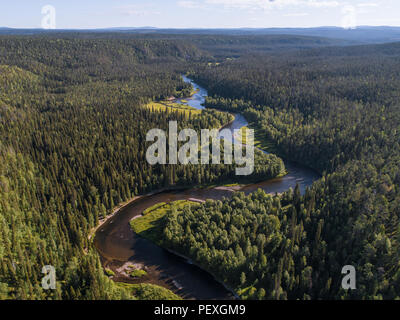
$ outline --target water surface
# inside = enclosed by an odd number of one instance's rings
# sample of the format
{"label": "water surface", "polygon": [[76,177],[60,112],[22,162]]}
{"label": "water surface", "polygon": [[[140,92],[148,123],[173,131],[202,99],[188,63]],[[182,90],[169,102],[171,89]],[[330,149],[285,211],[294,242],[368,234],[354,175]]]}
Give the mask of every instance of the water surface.
{"label": "water surface", "polygon": [[[232,196],[233,191],[226,188],[194,189],[169,192],[164,192],[144,197],[131,203],[122,209],[99,228],[95,235],[94,243],[100,254],[104,266],[116,270],[126,263],[130,262],[145,266],[148,274],[143,280],[134,280],[117,273],[114,280],[135,283],[144,281],[150,283],[157,284],[168,288],[187,299],[229,299],[233,298],[232,294],[219,283],[213,279],[211,275],[183,259],[159,247],[151,242],[136,235],[131,229],[129,223],[133,218],[142,214],[143,210],[157,203],[194,198],[201,200],[212,199],[216,200]],[[242,191],[248,194],[260,188],[269,193],[279,193],[295,187],[298,182],[302,192],[318,178],[318,174],[309,169],[291,162],[285,161],[285,166],[289,172],[287,176],[249,185],[241,188]],[[190,99],[178,99],[177,102],[181,102],[201,110],[208,92],[184,76],[185,81],[191,83],[199,91]],[[248,124],[243,115],[237,114],[234,121],[225,128],[229,130],[239,129]]]}

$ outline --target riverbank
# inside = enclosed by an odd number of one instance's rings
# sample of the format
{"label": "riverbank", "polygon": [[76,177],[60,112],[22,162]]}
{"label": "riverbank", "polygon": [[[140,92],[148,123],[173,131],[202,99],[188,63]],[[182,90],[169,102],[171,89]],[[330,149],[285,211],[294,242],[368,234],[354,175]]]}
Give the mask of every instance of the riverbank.
{"label": "riverbank", "polygon": [[150,241],[163,248],[169,252],[184,259],[188,263],[194,265],[213,276],[214,280],[221,284],[227,290],[233,294],[235,298],[240,299],[240,296],[231,288],[221,280],[216,277],[215,275],[204,268],[199,264],[188,257],[163,245],[163,239],[159,236],[163,233],[162,226],[162,219],[173,210],[179,213],[181,213],[184,207],[188,205],[196,205],[199,203],[188,200],[180,200],[167,204],[157,206],[151,211],[146,213],[145,215],[134,217],[130,222],[131,227],[134,232],[140,236]]}
{"label": "riverbank", "polygon": [[133,231],[140,236],[145,238],[151,241],[157,245],[162,246],[162,240],[159,235],[163,233],[162,226],[162,220],[165,216],[173,211],[181,212],[185,206],[190,205],[197,205],[198,203],[193,201],[185,200],[179,200],[169,203],[161,203],[154,206],[150,207],[151,211],[145,212],[149,209],[144,210],[141,216],[135,217],[130,221],[130,225]]}
{"label": "riverbank", "polygon": [[[182,190],[194,187],[192,186],[185,186],[179,187],[167,187],[156,190],[151,192],[147,194],[135,196],[118,205],[112,209],[110,214],[105,217],[106,218],[99,219],[99,224],[95,227],[90,230],[88,237],[90,241],[92,237],[101,226],[110,219],[122,209],[126,206],[130,204],[134,201],[143,197],[167,191]],[[235,121],[235,117],[232,113],[224,112],[230,115],[231,120],[225,124],[224,124],[219,128],[216,129],[219,131],[227,127]],[[184,99],[189,99],[191,98],[200,91],[200,89],[196,89],[192,91],[190,98],[189,96]],[[214,186],[214,184],[203,184],[201,187],[205,188]],[[167,107],[168,106],[161,103],[161,104]],[[229,183],[232,181],[228,181],[225,183]],[[190,110],[189,108],[185,110]],[[223,182],[221,185],[225,184]],[[180,98],[183,99],[185,98]]]}
{"label": "riverbank", "polygon": [[[257,183],[251,181],[247,184],[239,184],[235,181],[227,181],[199,186],[192,188],[188,186],[165,188],[132,199],[124,205],[117,208],[107,220],[103,221],[101,225],[96,228],[94,243],[102,259],[103,267],[110,267],[114,271],[127,262],[145,266],[148,273],[147,278],[142,280],[130,279],[116,275],[115,281],[132,283],[140,281],[160,285],[173,291],[186,299],[230,299],[235,293],[223,283],[197,265],[186,263],[187,257],[180,257],[172,252],[156,245],[152,242],[135,234],[130,227],[131,220],[141,215],[145,209],[161,202],[169,203],[178,200],[197,199],[203,201],[207,199],[219,200],[225,197],[231,197],[235,191],[243,191],[246,195],[261,188],[267,193],[274,194],[283,192],[299,184],[302,192],[318,177],[315,173],[301,166],[292,165],[285,176],[267,180]],[[232,130],[239,129],[249,124],[244,117],[237,115],[234,120],[221,127]],[[194,103],[199,104],[198,96]]]}
{"label": "riverbank", "polygon": [[217,278],[214,274],[205,269],[200,265],[188,257],[174,250],[163,247],[164,249],[173,254],[183,259],[188,263],[194,265],[200,269],[208,273],[213,277],[215,281],[222,285],[227,291],[231,292],[233,296],[237,299],[241,299],[238,293],[236,293],[233,289],[228,286],[222,281]]}
{"label": "riverbank", "polygon": [[135,196],[134,197],[129,199],[124,202],[119,204],[112,209],[110,214],[108,214],[105,218],[101,219],[99,219],[99,221],[98,225],[90,230],[88,237],[89,240],[91,240],[92,236],[96,233],[98,229],[117,214],[123,209],[131,204],[136,201],[142,198],[151,196],[159,193],[183,190],[190,188],[190,186],[177,186],[175,187],[167,187],[158,189],[153,191],[146,194]]}

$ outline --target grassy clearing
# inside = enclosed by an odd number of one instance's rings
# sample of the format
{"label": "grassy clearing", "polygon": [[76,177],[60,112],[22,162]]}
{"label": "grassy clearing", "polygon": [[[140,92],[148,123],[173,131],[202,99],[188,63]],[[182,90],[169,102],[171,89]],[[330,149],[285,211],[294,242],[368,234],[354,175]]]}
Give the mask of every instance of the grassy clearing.
{"label": "grassy clearing", "polygon": [[165,288],[156,285],[144,283],[140,284],[117,283],[117,286],[126,289],[139,300],[182,300],[182,298],[175,294],[171,291]]}
{"label": "grassy clearing", "polygon": [[159,245],[161,245],[161,241],[160,236],[162,233],[162,219],[165,215],[173,210],[182,211],[186,205],[198,205],[198,203],[192,201],[184,200],[178,200],[155,208],[156,204],[148,209],[153,208],[147,214],[142,217],[135,219],[130,222],[131,227],[135,233],[145,238],[150,240]]}
{"label": "grassy clearing", "polygon": [[167,111],[172,112],[177,112],[185,115],[186,117],[200,114],[201,110],[196,109],[192,107],[182,104],[178,104],[178,103],[162,101],[163,102],[151,102],[144,106],[154,112],[163,112]]}
{"label": "grassy clearing", "polygon": [[142,214],[145,215],[146,215],[151,212],[168,204],[164,202],[159,202],[161,203],[158,203],[144,210]]}
{"label": "grassy clearing", "polygon": [[199,185],[196,186],[196,188],[201,189],[207,189],[219,187],[233,187],[242,186],[245,184],[243,183],[238,183],[233,179],[227,179],[225,182],[221,183],[206,183]]}
{"label": "grassy clearing", "polygon": [[246,130],[250,129],[254,129],[254,145],[255,147],[267,152],[275,154],[278,154],[278,151],[272,141],[268,140],[265,135],[256,124],[252,123],[248,126],[242,127],[240,131],[239,130],[238,140],[243,142],[241,143],[245,144],[246,142]]}
{"label": "grassy clearing", "polygon": [[137,269],[136,269],[130,272],[130,276],[134,278],[140,278],[148,274],[147,273],[145,270]]}
{"label": "grassy clearing", "polygon": [[240,184],[238,183],[229,183],[222,186],[227,187],[231,187],[240,186]]}

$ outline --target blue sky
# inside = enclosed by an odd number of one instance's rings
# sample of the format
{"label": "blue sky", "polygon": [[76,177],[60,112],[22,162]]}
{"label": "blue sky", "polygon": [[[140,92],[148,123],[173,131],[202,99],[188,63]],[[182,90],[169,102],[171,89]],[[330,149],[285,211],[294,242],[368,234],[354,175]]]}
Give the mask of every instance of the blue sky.
{"label": "blue sky", "polygon": [[249,0],[149,0],[145,1],[131,0],[36,0],[18,0],[14,1],[2,0],[0,12],[0,26],[19,28],[40,28],[43,17],[41,11],[43,6],[52,5],[56,10],[56,29],[83,28],[123,27],[133,27],[150,26],[166,28],[225,28],[248,27],[304,27],[327,26],[346,26],[350,20],[350,25],[400,26],[400,0],[394,0]]}

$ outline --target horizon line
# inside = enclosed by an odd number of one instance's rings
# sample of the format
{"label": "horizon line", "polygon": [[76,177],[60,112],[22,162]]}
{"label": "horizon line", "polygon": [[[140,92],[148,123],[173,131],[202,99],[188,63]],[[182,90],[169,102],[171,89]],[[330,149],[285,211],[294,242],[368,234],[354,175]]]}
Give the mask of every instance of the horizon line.
{"label": "horizon line", "polygon": [[350,28],[344,28],[340,26],[328,25],[326,26],[300,27],[158,27],[148,26],[126,27],[118,26],[120,27],[104,27],[82,28],[62,28],[48,29],[37,27],[14,27],[0,26],[0,31],[1,29],[18,30],[39,30],[46,31],[83,30],[113,30],[130,29],[135,30],[139,29],[146,30],[206,30],[256,30],[265,29],[263,30],[272,29],[321,29],[326,28],[346,30],[347,31],[352,30],[356,30],[362,28],[400,28],[400,25],[396,26],[386,25],[361,25]]}

